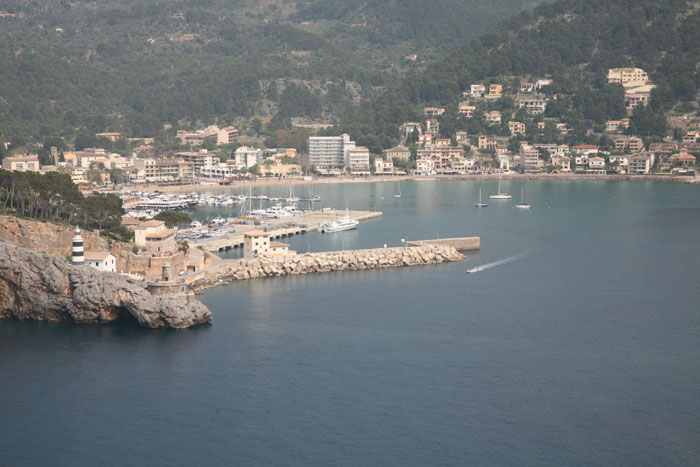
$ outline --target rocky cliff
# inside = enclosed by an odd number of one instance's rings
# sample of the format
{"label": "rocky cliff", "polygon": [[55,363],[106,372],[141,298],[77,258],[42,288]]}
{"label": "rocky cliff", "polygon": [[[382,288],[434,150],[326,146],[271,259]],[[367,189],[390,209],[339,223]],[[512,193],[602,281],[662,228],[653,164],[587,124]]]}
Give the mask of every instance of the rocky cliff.
{"label": "rocky cliff", "polygon": [[264,277],[273,277],[286,275],[349,270],[358,270],[434,264],[461,260],[465,257],[452,246],[425,244],[412,247],[388,248],[312,253],[275,258],[240,260],[227,260],[203,273],[201,278],[192,285],[193,289],[199,291],[236,280]]}
{"label": "rocky cliff", "polygon": [[[50,254],[70,255],[72,248],[72,238],[74,234],[74,227],[69,225],[62,225],[42,222],[10,216],[0,216],[0,241],[7,241],[33,250]],[[83,230],[82,233],[85,249],[89,251],[111,251],[117,256],[114,246],[121,246],[116,244],[111,246],[107,241],[95,233]]]}
{"label": "rocky cliff", "polygon": [[74,267],[61,256],[45,256],[0,240],[0,318],[24,320],[57,321],[80,323],[101,323],[133,318],[142,326],[152,328],[164,327],[173,328],[185,328],[198,324],[211,322],[212,316],[207,307],[185,295],[153,295],[144,288],[143,282],[114,273],[104,273],[87,266]]}

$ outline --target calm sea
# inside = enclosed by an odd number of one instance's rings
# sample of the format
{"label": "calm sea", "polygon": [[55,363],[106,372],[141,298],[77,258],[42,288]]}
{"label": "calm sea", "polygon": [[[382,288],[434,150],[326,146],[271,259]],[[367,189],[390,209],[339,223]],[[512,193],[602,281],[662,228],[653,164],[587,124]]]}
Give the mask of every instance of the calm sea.
{"label": "calm sea", "polygon": [[[362,223],[358,230],[329,235],[313,234],[287,239],[299,251],[400,245],[400,240],[472,235],[482,237],[482,251],[456,264],[253,280],[214,289],[199,297],[214,311],[214,324],[184,331],[148,330],[128,325],[94,326],[0,322],[0,466],[196,465],[345,466],[383,465],[574,466],[700,466],[700,186],[572,181],[526,182],[525,197],[533,209],[521,212],[511,208],[520,195],[520,182],[504,182],[501,189],[515,194],[512,201],[492,201],[487,209],[474,208],[480,182],[423,182],[401,183],[402,199],[394,199],[398,184],[361,184],[313,187],[328,207],[383,210],[384,218]],[[483,182],[484,197],[496,191],[496,182]],[[465,269],[487,264],[479,273],[465,274]],[[203,209],[195,214],[203,217],[216,211]]]}

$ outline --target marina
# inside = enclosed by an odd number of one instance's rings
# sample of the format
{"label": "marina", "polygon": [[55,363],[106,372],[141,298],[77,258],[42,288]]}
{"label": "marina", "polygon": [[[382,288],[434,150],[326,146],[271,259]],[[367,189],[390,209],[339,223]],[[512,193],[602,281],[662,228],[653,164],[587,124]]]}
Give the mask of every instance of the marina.
{"label": "marina", "polygon": [[[324,211],[313,211],[303,212],[292,217],[292,220],[285,218],[267,219],[265,223],[237,224],[233,218],[221,224],[213,230],[216,234],[193,239],[188,237],[188,233],[199,231],[192,229],[178,231],[178,236],[188,240],[191,247],[200,247],[209,252],[216,252],[225,251],[243,247],[244,233],[250,231],[262,228],[262,230],[269,233],[271,239],[278,239],[302,234],[319,230],[319,226],[334,221],[340,217],[339,213],[333,209]],[[349,211],[348,215],[355,221],[360,222],[378,218],[382,216],[383,212],[363,211]]]}

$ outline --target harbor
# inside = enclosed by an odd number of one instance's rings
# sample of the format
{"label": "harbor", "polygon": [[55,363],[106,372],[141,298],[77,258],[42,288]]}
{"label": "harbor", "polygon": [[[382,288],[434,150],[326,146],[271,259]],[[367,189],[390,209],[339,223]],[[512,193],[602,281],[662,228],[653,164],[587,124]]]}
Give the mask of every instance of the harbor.
{"label": "harbor", "polygon": [[[306,211],[293,216],[274,219],[266,219],[265,222],[244,224],[236,223],[236,218],[226,219],[221,218],[214,230],[215,235],[196,239],[187,239],[189,233],[202,231],[194,228],[178,230],[178,236],[186,239],[191,247],[204,249],[209,252],[219,252],[243,247],[245,231],[262,230],[268,233],[272,240],[318,231],[319,226],[332,221],[345,215],[345,211],[338,211],[330,209],[317,211]],[[377,211],[348,211],[349,216],[359,222],[380,218],[384,213]]]}

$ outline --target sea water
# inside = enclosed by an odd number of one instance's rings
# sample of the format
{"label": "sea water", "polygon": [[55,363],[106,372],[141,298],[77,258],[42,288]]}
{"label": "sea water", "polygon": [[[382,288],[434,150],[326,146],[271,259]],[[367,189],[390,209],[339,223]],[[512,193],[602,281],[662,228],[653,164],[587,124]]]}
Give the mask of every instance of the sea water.
{"label": "sea water", "polygon": [[[213,324],[182,331],[142,329],[128,324],[101,326],[0,321],[0,465],[185,465],[285,465],[300,466],[355,465],[604,466],[693,466],[700,460],[700,186],[576,181],[527,181],[524,189],[531,211],[513,210],[514,200],[490,200],[488,209],[473,208],[480,185],[485,196],[497,189],[495,182],[424,182],[402,182],[400,199],[394,198],[396,183],[313,186],[323,206],[383,211],[383,218],[361,223],[357,230],[325,235],[316,233],[283,239],[299,252],[401,245],[402,240],[479,235],[483,246],[460,263],[384,270],[354,271],[245,281],[213,289],[198,297],[214,312]],[[502,181],[501,190],[519,194],[521,181]],[[232,208],[201,208],[195,215],[202,216]],[[464,270],[495,264],[468,275]]]}

